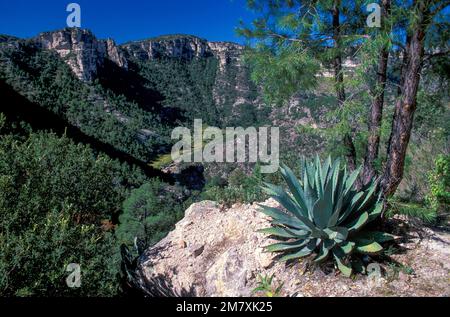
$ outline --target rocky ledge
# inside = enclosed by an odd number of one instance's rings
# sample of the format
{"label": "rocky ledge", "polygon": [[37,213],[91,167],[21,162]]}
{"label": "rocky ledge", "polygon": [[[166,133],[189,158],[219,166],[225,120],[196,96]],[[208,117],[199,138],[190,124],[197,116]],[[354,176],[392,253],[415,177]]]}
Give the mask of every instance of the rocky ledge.
{"label": "rocky ledge", "polygon": [[102,65],[107,58],[119,67],[127,69],[128,63],[123,54],[119,48],[112,39],[104,40],[98,40],[91,31],[77,28],[67,28],[59,31],[41,33],[33,40],[37,45],[44,49],[55,51],[69,66],[77,77],[81,80],[88,82],[93,81],[97,76],[98,66]]}
{"label": "rocky ledge", "polygon": [[[167,237],[150,249],[141,257],[138,267],[138,273],[146,282],[164,279],[164,285],[170,285],[173,289],[170,294],[180,294],[196,296],[259,296],[252,291],[257,285],[259,275],[274,275],[274,287],[283,284],[281,296],[449,296],[450,240],[448,233],[439,233],[428,229],[419,231],[409,228],[407,220],[400,220],[396,225],[400,230],[407,228],[409,238],[401,242],[398,246],[402,251],[391,258],[398,263],[396,270],[392,265],[382,264],[384,274],[379,278],[370,278],[362,275],[349,279],[337,274],[332,263],[318,267],[308,267],[308,261],[287,265],[273,261],[273,254],[265,253],[262,247],[274,242],[256,230],[270,226],[269,219],[258,211],[258,205],[236,205],[228,209],[213,202],[205,201],[191,206],[186,212],[185,217]],[[263,204],[277,206],[275,201],[269,200]]]}
{"label": "rocky ledge", "polygon": [[227,65],[232,64],[237,66],[241,66],[241,58],[245,47],[238,44],[227,42],[210,42],[204,39],[195,36],[187,35],[168,35],[140,41],[130,42],[122,45],[121,48],[126,52],[127,56],[136,58],[140,60],[145,61],[163,58],[173,58],[183,60],[191,60],[195,58],[200,58],[215,57],[219,62],[220,69],[224,70]]}

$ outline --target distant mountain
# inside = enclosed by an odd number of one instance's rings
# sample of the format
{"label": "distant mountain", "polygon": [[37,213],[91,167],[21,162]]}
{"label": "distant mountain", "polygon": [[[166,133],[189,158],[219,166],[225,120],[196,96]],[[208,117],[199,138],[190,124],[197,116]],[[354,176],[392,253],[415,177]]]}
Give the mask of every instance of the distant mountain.
{"label": "distant mountain", "polygon": [[[256,97],[255,88],[250,82],[247,69],[242,65],[243,46],[234,43],[224,42],[211,42],[191,35],[169,35],[140,41],[130,42],[120,46],[116,45],[112,39],[98,40],[89,30],[77,29],[66,29],[58,31],[42,33],[31,40],[40,48],[57,52],[59,56],[71,69],[77,78],[84,82],[90,83],[101,77],[101,70],[109,63],[120,68],[121,72],[133,71],[140,73],[141,67],[132,67],[138,64],[153,63],[164,60],[178,61],[189,64],[196,60],[214,60],[216,64],[213,71],[214,81],[211,92],[215,105],[226,111],[228,116],[239,114],[239,107],[247,104],[254,105]],[[192,74],[202,76],[207,69],[199,69],[200,73]],[[171,79],[177,82],[177,77]],[[108,78],[110,82],[114,78]]]}
{"label": "distant mountain", "polygon": [[[209,125],[218,125],[256,123],[254,119],[258,112],[256,89],[250,81],[247,68],[242,65],[243,46],[225,42],[209,42],[194,36],[174,35],[117,45],[112,39],[100,40],[89,30],[67,28],[62,30],[42,33],[30,39],[21,39],[5,35],[0,36],[0,80],[30,102],[52,112],[70,124],[77,127],[84,133],[129,154],[137,159],[147,162],[160,153],[166,153],[170,147],[170,129],[177,125],[189,125],[193,118],[199,118]],[[7,103],[2,103],[2,107],[14,107]]]}
{"label": "distant mountain", "polygon": [[[194,119],[202,119],[206,125],[219,127],[278,126],[282,128],[282,147],[289,147],[297,152],[299,148],[310,150],[312,142],[300,138],[295,129],[300,124],[311,123],[316,105],[309,106],[310,101],[300,96],[282,108],[270,108],[264,104],[259,90],[250,79],[250,71],[243,61],[245,47],[231,42],[211,42],[192,35],[168,35],[118,45],[111,39],[98,39],[91,31],[77,28],[68,28],[51,32],[45,32],[27,40],[0,34],[0,92],[2,96],[13,91],[18,97],[14,103],[2,102],[0,112],[11,113],[11,107],[15,107],[14,114],[28,121],[31,116],[18,113],[27,107],[17,107],[17,99],[41,109],[32,110],[41,115],[32,122],[32,126],[61,132],[61,125],[69,125],[83,136],[82,140],[98,150],[109,149],[110,156],[122,158],[130,163],[145,166],[161,166],[160,162],[170,151],[174,141],[170,139],[172,128],[180,126],[192,127]],[[57,124],[37,124],[43,113],[54,114],[53,118],[47,122],[55,123],[57,117],[62,121]],[[224,174],[223,166],[209,166],[206,175]]]}

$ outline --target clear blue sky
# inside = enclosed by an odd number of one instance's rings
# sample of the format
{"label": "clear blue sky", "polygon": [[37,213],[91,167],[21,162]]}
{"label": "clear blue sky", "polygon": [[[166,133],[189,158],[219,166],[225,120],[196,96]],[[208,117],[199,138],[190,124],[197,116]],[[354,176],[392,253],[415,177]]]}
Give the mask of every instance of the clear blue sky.
{"label": "clear blue sky", "polygon": [[243,42],[235,34],[235,28],[238,24],[239,20],[250,21],[253,13],[247,9],[245,0],[129,0],[123,1],[113,0],[0,0],[0,34],[6,34],[21,37],[31,37],[41,32],[65,28],[68,14],[65,9],[69,3],[74,2],[80,4],[82,10],[81,14],[82,28],[91,29],[97,37],[104,38],[111,37],[119,43],[161,35],[179,33],[196,35],[214,41],[226,41]]}

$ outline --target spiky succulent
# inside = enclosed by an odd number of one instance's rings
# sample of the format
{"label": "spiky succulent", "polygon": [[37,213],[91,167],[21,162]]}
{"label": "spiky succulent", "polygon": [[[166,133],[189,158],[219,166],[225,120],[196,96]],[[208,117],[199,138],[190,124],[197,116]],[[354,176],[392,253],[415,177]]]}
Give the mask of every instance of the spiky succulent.
{"label": "spiky succulent", "polygon": [[302,163],[301,180],[297,179],[291,169],[286,166],[281,167],[281,173],[290,190],[286,191],[281,187],[265,183],[264,190],[283,206],[285,210],[261,205],[261,211],[272,218],[273,227],[261,231],[272,236],[281,242],[267,247],[267,251],[281,253],[280,261],[292,260],[308,256],[315,253],[315,262],[322,262],[332,255],[339,270],[346,276],[350,276],[352,272],[352,266],[349,260],[352,253],[374,254],[384,250],[380,243],[391,240],[395,237],[386,233],[361,231],[367,224],[380,216],[383,206],[378,193],[376,181],[359,191],[355,190],[355,183],[362,168],[348,174],[346,167],[342,167],[339,160],[332,162],[330,157],[322,164],[317,156],[315,161],[308,162],[303,159]]}

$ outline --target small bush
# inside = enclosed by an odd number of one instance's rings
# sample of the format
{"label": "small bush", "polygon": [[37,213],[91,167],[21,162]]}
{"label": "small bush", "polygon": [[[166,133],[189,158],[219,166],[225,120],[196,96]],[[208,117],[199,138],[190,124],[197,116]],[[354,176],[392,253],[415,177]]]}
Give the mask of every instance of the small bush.
{"label": "small bush", "polygon": [[[0,296],[112,296],[117,294],[118,288],[119,256],[113,235],[101,228],[101,221],[112,217],[120,208],[120,202],[123,198],[124,190],[118,183],[118,177],[121,173],[114,162],[103,155],[95,156],[90,147],[75,144],[65,137],[58,137],[52,134],[40,133],[31,135],[26,139],[20,139],[9,136],[0,136]],[[65,269],[69,263],[80,263],[82,276],[81,288],[73,289],[66,286],[65,279],[68,274]]]}
{"label": "small bush", "polygon": [[264,275],[259,275],[258,277],[258,281],[257,286],[253,291],[254,294],[261,294],[266,297],[270,298],[271,297],[280,297],[284,284],[280,283],[278,286],[274,285],[274,275],[268,276],[269,275],[262,276]]}
{"label": "small bush", "polygon": [[126,199],[123,205],[123,213],[119,219],[120,224],[116,232],[119,244],[124,244],[130,247],[134,250],[137,245],[139,253],[164,238],[173,227],[176,222],[182,218],[184,210],[184,206],[179,201],[176,194],[167,190],[167,185],[157,180],[153,180],[132,191],[128,199]]}
{"label": "small bush", "polygon": [[441,155],[436,159],[435,168],[429,175],[430,192],[427,197],[427,201],[430,206],[434,209],[439,212],[443,212],[448,213],[450,204],[450,155]]}
{"label": "small bush", "polygon": [[222,186],[215,180],[208,183],[202,195],[202,199],[216,201],[227,205],[231,205],[234,203],[252,203],[258,201],[264,201],[267,197],[261,189],[262,181],[262,177],[259,166],[256,166],[251,176],[249,176],[239,169],[237,169],[230,174],[227,186]]}
{"label": "small bush", "polygon": [[396,200],[391,200],[389,203],[389,209],[387,212],[387,217],[391,217],[395,215],[404,215],[410,217],[416,218],[421,220],[427,224],[434,224],[437,219],[437,213],[435,209],[416,203],[403,202]]}

